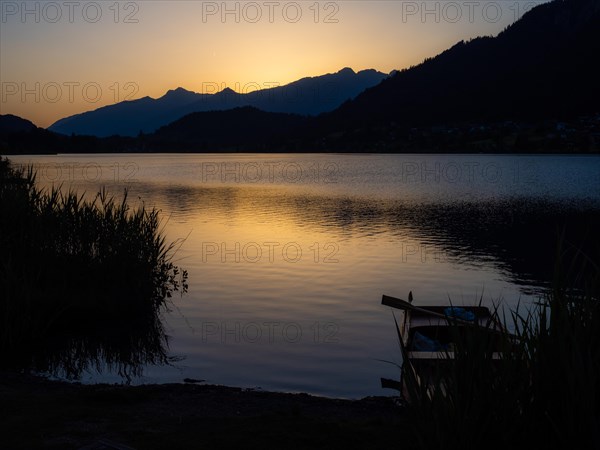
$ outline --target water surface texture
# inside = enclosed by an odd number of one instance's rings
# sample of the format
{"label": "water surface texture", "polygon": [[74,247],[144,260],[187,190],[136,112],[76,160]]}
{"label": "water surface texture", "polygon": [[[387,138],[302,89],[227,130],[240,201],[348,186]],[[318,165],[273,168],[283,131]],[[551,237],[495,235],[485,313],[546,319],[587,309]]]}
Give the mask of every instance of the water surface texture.
{"label": "water surface texture", "polygon": [[[174,260],[189,272],[189,293],[173,299],[171,311],[164,317],[172,354],[184,358],[172,367],[149,367],[135,383],[180,382],[185,378],[203,379],[211,383],[353,398],[394,393],[380,388],[380,377],[397,378],[399,369],[380,360],[401,361],[391,310],[380,304],[382,294],[405,298],[412,289],[416,304],[475,304],[481,299],[485,306],[500,302],[509,309],[542,296],[550,281],[557,234],[565,230],[570,243],[585,246],[598,223],[600,204],[600,157],[582,156],[414,155],[254,155],[256,154],[108,155],[11,156],[15,163],[36,165],[39,183],[93,195],[102,185],[119,197],[127,187],[132,205],[141,201],[162,210],[167,240],[183,239]],[[84,382],[119,381],[117,374],[85,374]]]}

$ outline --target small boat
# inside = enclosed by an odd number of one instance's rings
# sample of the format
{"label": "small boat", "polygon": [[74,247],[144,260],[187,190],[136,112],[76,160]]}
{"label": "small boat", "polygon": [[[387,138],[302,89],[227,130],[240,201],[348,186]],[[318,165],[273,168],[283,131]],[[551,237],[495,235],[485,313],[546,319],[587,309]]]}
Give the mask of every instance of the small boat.
{"label": "small boat", "polygon": [[403,379],[399,382],[382,378],[382,387],[399,389],[405,400],[409,400],[406,379],[407,371],[419,385],[429,388],[439,381],[459,352],[463,351],[468,334],[480,333],[477,338],[486,338],[487,357],[500,360],[502,343],[507,341],[501,337],[509,336],[495,314],[492,314],[488,308],[483,306],[465,306],[457,307],[449,305],[423,306],[412,305],[412,291],[408,301],[384,295],[381,304],[400,310],[398,317],[394,316],[396,321],[403,360]]}

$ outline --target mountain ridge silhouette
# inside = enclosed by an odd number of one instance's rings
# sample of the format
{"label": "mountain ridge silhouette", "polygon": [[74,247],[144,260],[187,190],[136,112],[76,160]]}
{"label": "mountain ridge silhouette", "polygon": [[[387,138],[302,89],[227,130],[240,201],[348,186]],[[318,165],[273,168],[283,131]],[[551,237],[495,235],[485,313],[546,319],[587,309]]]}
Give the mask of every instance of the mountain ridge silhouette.
{"label": "mountain ridge silhouette", "polygon": [[467,42],[461,41],[438,55],[414,67],[400,71],[331,112],[323,114],[319,126],[323,132],[347,132],[363,126],[390,126],[392,122],[414,126],[474,120],[479,121],[556,118],[600,112],[599,66],[593,62],[600,53],[600,0],[556,0],[533,8],[495,37],[479,37]]}
{"label": "mountain ridge silhouette", "polygon": [[[262,89],[246,93],[238,93],[228,87],[215,93],[203,94],[187,90],[181,87],[167,91],[164,95],[156,99],[145,97],[135,100],[125,101],[61,119],[51,125],[48,129],[66,135],[75,134],[105,137],[113,135],[130,136],[137,136],[139,132],[150,133],[190,113],[215,110],[223,110],[246,106],[253,106],[268,112],[293,113],[303,115],[315,115],[336,108],[342,103],[384,79],[388,75],[371,69],[355,72],[351,69],[345,68],[337,72],[314,77],[306,77],[285,85]],[[243,88],[253,88],[261,86],[254,83],[250,83]]]}
{"label": "mountain ridge silhouette", "polygon": [[[174,121],[164,123],[152,133],[133,138],[113,138],[100,143],[78,138],[69,144],[86,142],[91,151],[232,151],[283,151],[486,152],[598,152],[600,147],[600,65],[595,63],[600,52],[600,0],[555,0],[535,7],[495,37],[481,37],[459,42],[437,55],[413,67],[392,73],[335,109],[313,116],[292,111],[267,111],[260,103],[264,91],[252,92],[257,104],[239,103],[240,94],[227,90],[210,98],[228,103],[230,113],[204,111],[200,114],[185,114]],[[166,103],[179,105],[182,97],[187,104],[177,112],[196,109],[199,95],[178,87],[160,98]],[[131,121],[136,104],[156,101],[147,97],[133,102],[123,102],[122,106],[130,114],[123,117],[123,122]],[[340,80],[357,74],[346,67],[335,74]],[[310,83],[314,78],[304,78],[292,84],[296,87]],[[256,129],[249,130],[242,121],[256,123]],[[281,97],[288,108],[293,109],[289,98]],[[282,125],[280,130],[273,130],[269,123]],[[361,71],[372,75],[376,71]]]}

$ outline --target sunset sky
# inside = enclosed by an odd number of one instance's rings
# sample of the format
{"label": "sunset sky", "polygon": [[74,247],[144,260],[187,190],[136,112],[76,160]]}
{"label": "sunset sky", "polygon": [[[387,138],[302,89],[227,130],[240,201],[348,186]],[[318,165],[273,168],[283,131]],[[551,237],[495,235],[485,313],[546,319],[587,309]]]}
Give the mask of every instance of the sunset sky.
{"label": "sunset sky", "polygon": [[384,72],[408,67],[442,51],[460,40],[482,35],[494,35],[541,1],[525,2],[514,1],[418,2],[386,1],[213,2],[191,1],[146,1],[130,2],[98,1],[16,2],[0,0],[0,76],[1,86],[0,113],[17,115],[29,119],[39,126],[47,127],[60,118],[124,100],[148,96],[156,98],[179,86],[198,92],[206,92],[209,85],[227,86],[241,92],[248,84],[263,86],[282,85],[306,76],[316,76],[350,67],[356,71],[371,68]]}

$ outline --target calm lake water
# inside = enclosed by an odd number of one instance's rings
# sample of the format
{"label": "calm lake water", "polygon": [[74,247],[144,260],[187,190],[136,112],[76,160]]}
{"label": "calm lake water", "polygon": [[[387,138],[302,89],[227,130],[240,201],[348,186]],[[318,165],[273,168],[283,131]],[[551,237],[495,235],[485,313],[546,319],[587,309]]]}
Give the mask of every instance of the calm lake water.
{"label": "calm lake water", "polygon": [[[174,299],[172,311],[164,316],[172,354],[185,358],[171,367],[149,367],[135,383],[180,382],[187,376],[212,383],[350,398],[395,393],[380,388],[380,377],[398,378],[399,369],[380,360],[401,361],[391,310],[380,304],[382,294],[405,298],[412,289],[416,304],[476,304],[481,298],[485,306],[500,302],[508,309],[542,296],[550,278],[557,233],[565,230],[570,243],[587,248],[600,224],[600,156],[407,155],[307,154],[296,155],[222,154],[184,155],[107,155],[11,156],[14,163],[36,165],[40,185],[59,185],[92,195],[102,186],[119,196],[127,186],[131,203],[141,202],[161,209],[168,240],[183,239],[174,260],[189,273],[189,293]],[[117,374],[86,374],[83,382],[121,381]]]}

